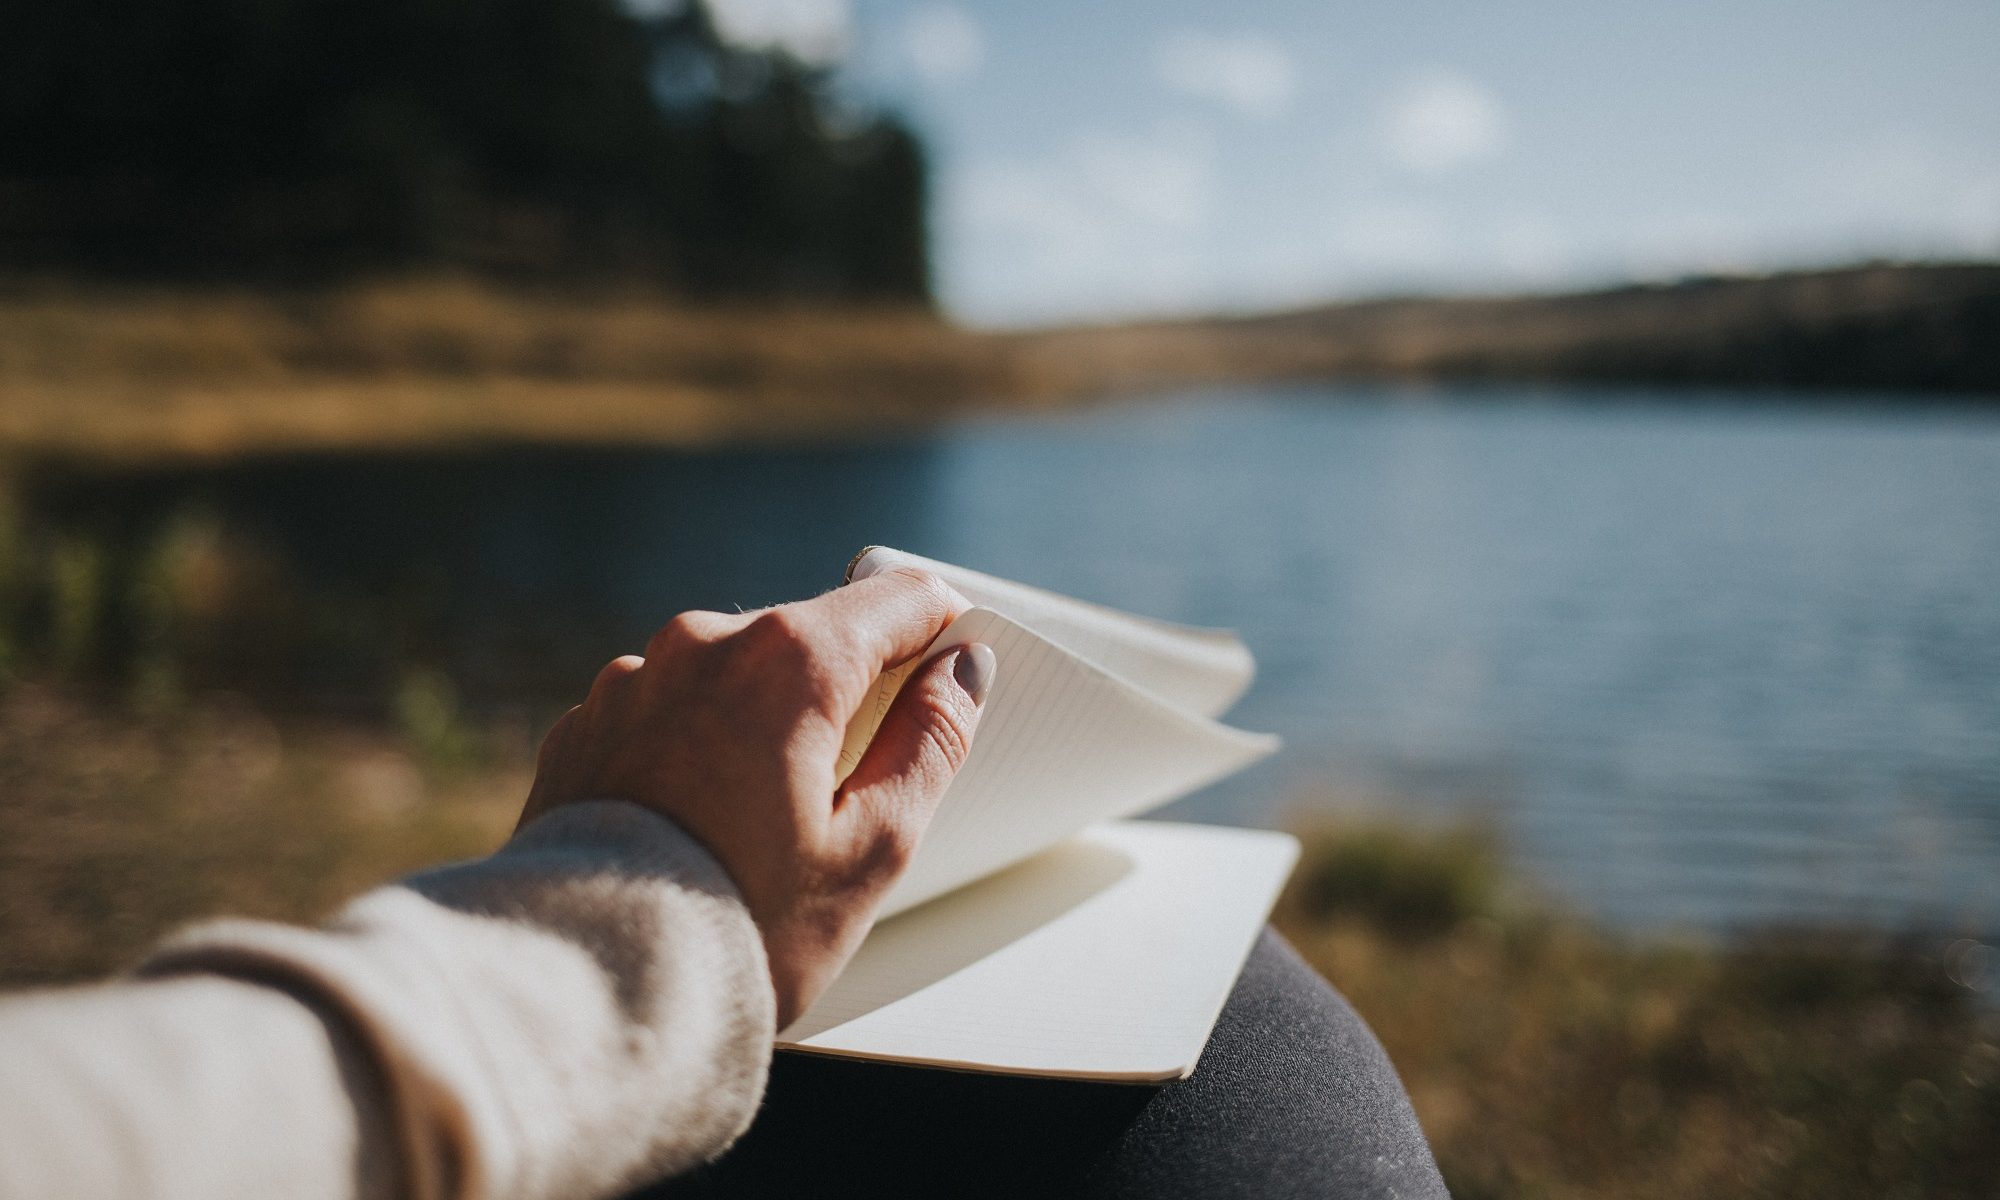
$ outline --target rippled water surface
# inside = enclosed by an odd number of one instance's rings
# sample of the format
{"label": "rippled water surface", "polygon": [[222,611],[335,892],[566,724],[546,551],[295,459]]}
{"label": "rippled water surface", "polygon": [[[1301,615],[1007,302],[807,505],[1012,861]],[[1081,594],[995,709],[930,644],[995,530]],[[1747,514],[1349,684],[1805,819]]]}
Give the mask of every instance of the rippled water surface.
{"label": "rippled water surface", "polygon": [[858,545],[881,541],[1167,618],[1236,626],[1257,651],[1263,673],[1234,719],[1288,738],[1279,759],[1176,806],[1187,817],[1273,824],[1318,806],[1481,814],[1552,889],[1598,915],[1631,923],[1712,925],[1810,914],[1897,923],[1920,917],[2000,927],[2000,417],[1967,411],[1904,414],[1631,392],[1393,394],[1323,389],[1218,393],[1116,406],[1077,417],[984,423],[876,446],[685,455],[632,452],[256,468],[225,479],[227,506],[272,527],[319,570],[358,577],[425,570],[468,611],[578,622],[578,659],[626,647],[678,607],[754,605],[827,587]]}

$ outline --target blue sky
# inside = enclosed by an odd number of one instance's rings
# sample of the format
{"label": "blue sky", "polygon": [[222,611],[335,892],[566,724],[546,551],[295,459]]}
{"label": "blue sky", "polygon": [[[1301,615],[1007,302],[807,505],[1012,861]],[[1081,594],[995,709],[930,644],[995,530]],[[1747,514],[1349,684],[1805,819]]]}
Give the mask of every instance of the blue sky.
{"label": "blue sky", "polygon": [[856,93],[906,112],[926,135],[936,162],[935,241],[940,293],[955,316],[988,325],[1269,306],[1398,290],[1546,289],[1719,270],[1751,270],[1880,256],[2000,256],[2000,1],[1672,0],[1640,6],[1578,0],[1418,0],[1370,5],[1248,0],[1222,5],[1170,0],[1023,0],[978,4],[941,0],[715,0],[725,27],[746,40],[785,40],[819,56],[841,55]]}

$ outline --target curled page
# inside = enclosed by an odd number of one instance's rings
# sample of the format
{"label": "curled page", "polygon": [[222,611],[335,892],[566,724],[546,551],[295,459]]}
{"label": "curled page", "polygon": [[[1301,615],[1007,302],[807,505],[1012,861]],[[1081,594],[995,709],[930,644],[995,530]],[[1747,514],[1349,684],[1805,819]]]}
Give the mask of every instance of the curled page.
{"label": "curled page", "polygon": [[[1224,776],[1277,749],[1277,738],[1230,728],[1196,712],[1186,711],[1090,662],[1022,624],[988,608],[974,608],[963,614],[914,663],[954,646],[983,641],[995,651],[998,670],[968,759],[944,797],[909,871],[885,902],[881,915],[890,916],[1028,857],[1099,821],[1140,813]],[[909,668],[886,677],[851,731],[841,770],[850,770]]]}
{"label": "curled page", "polygon": [[1251,656],[1231,634],[1146,620],[945,564],[877,548],[856,559],[857,575],[905,562],[935,571],[974,603],[922,653],[881,678],[850,724],[838,767],[843,779],[859,761],[909,674],[943,650],[978,641],[993,648],[997,669],[967,761],[953,780],[906,875],[886,899],[879,922],[840,978],[778,1041],[793,1050],[965,1069],[1129,1082],[1157,1082],[1187,1075],[1197,1060],[1227,993],[1298,851],[1285,834],[1112,820],[1157,806],[1270,754],[1278,740],[1221,725],[1213,718],[1249,684]]}
{"label": "curled page", "polygon": [[1219,716],[1249,687],[1254,671],[1254,659],[1238,639],[1227,631],[1185,626],[1133,615],[961,567],[886,547],[871,547],[851,564],[850,579],[899,565],[917,566],[937,574],[973,604],[995,610],[1115,676],[1175,706],[1209,717]]}

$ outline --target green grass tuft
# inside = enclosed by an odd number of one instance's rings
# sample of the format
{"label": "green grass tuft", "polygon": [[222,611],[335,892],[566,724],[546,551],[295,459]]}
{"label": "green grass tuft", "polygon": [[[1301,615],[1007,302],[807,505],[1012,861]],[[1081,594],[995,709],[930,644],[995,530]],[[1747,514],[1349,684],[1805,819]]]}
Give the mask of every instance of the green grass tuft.
{"label": "green grass tuft", "polygon": [[1456,829],[1430,834],[1408,827],[1377,823],[1307,835],[1305,852],[1291,887],[1291,900],[1301,917],[1315,922],[1354,918],[1397,938],[1429,938],[1444,934],[1473,918],[1491,916],[1499,910],[1502,873],[1497,842],[1482,830]]}

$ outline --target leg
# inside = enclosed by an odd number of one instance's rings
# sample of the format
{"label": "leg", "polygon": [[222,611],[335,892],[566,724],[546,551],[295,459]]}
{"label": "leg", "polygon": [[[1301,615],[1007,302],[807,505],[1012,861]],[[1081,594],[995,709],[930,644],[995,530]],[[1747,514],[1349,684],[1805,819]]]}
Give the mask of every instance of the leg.
{"label": "leg", "polygon": [[1193,1076],[1163,1089],[985,1076],[784,1054],[777,1057],[764,1109],[748,1135],[716,1164],[646,1193],[657,1200],[694,1197],[815,1196],[1252,1197],[1445,1197],[1445,1189],[1398,1078],[1365,1023],[1281,939],[1266,929],[1253,952]]}

